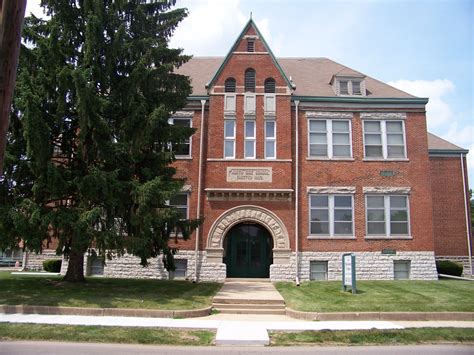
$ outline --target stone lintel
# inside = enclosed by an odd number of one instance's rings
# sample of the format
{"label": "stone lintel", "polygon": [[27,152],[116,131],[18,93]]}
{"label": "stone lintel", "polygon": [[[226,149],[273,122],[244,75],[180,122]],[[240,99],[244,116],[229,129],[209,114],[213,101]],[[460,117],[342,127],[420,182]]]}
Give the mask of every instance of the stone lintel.
{"label": "stone lintel", "polygon": [[194,114],[194,111],[175,111],[171,116],[171,117],[176,118],[193,118]]}
{"label": "stone lintel", "polygon": [[353,117],[353,113],[351,112],[327,112],[311,111],[307,111],[306,114],[306,118],[320,118],[325,119],[323,118],[330,119],[334,119],[332,118],[341,119],[352,119]]}
{"label": "stone lintel", "polygon": [[390,193],[401,194],[409,194],[411,191],[411,187],[363,187],[363,193],[366,194],[372,193],[375,194],[386,194]]}
{"label": "stone lintel", "polygon": [[347,187],[341,186],[308,186],[307,188],[307,192],[309,193],[324,194],[354,194],[356,190],[356,188],[355,187],[345,186]]}
{"label": "stone lintel", "polygon": [[383,119],[381,120],[390,119],[406,119],[407,117],[406,113],[402,112],[361,112],[360,115],[361,119]]}

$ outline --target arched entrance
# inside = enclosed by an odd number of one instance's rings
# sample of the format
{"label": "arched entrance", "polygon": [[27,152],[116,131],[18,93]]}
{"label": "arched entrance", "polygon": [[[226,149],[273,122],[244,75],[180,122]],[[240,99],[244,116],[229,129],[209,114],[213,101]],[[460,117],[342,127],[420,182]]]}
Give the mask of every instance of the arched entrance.
{"label": "arched entrance", "polygon": [[255,223],[241,223],[232,227],[227,233],[224,240],[224,256],[223,260],[226,265],[227,273],[227,277],[252,278],[268,278],[269,274],[270,266],[273,262],[273,240],[271,235],[267,229],[260,225]]}

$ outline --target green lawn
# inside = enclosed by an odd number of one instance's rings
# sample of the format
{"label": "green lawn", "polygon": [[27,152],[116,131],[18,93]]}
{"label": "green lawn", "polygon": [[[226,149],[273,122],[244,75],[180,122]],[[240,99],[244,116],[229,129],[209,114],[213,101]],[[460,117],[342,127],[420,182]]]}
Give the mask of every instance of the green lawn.
{"label": "green lawn", "polygon": [[432,311],[474,312],[474,282],[451,280],[442,280],[438,281],[361,281],[357,282],[358,293],[355,295],[341,290],[341,282],[334,281],[320,282],[306,282],[297,287],[292,283],[280,282],[276,284],[277,290],[281,293],[289,307],[299,311],[324,312],[358,312],[380,311],[384,312],[413,311],[427,312]]}
{"label": "green lawn", "polygon": [[56,341],[83,342],[107,343],[148,344],[171,345],[211,345],[215,336],[215,332],[206,330],[167,329],[135,327],[118,327],[84,326],[50,325],[34,324],[20,324],[0,323],[0,340],[33,340]]}
{"label": "green lawn", "polygon": [[0,304],[9,305],[22,305],[59,306],[105,308],[132,308],[170,310],[191,309],[203,308],[211,305],[213,297],[222,285],[215,283],[193,283],[186,281],[169,281],[101,278],[88,278],[84,284],[74,284],[62,282],[60,277],[30,276],[20,276],[12,275],[8,272],[0,272]]}
{"label": "green lawn", "polygon": [[381,330],[349,331],[315,331],[293,332],[270,332],[271,345],[276,346],[311,345],[379,345],[420,344],[427,343],[431,344],[442,343],[463,343],[474,344],[474,329],[470,328],[411,328],[400,330]]}

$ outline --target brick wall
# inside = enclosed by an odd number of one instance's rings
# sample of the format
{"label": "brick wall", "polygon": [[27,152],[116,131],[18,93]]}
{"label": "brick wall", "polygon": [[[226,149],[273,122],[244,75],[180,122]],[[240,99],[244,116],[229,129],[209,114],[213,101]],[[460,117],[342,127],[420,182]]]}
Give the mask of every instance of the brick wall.
{"label": "brick wall", "polygon": [[[431,182],[433,201],[433,212],[435,243],[435,252],[437,256],[464,256],[468,255],[468,250],[466,232],[465,206],[463,188],[462,174],[460,157],[440,157],[430,156],[430,162]],[[466,168],[466,162],[464,157],[464,165]]]}

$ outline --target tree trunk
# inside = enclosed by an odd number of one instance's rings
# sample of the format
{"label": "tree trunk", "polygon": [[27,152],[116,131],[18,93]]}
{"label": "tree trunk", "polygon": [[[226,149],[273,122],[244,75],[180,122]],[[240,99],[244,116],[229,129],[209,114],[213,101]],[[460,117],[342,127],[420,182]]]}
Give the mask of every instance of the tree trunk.
{"label": "tree trunk", "polygon": [[72,282],[85,282],[84,271],[84,254],[78,251],[72,250],[69,254],[69,258],[67,271],[65,277],[64,275],[63,281]]}
{"label": "tree trunk", "polygon": [[3,165],[3,161],[6,143],[6,138],[8,129],[10,109],[14,87],[20,47],[21,37],[21,32],[26,5],[26,0],[0,0],[0,175],[2,175]]}

